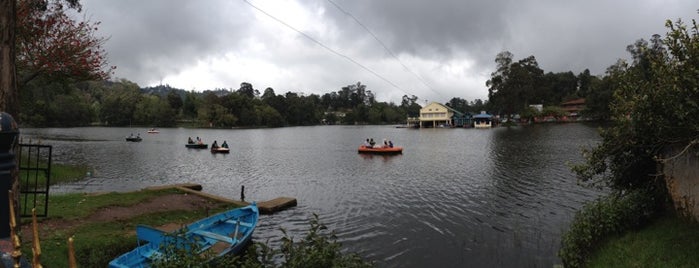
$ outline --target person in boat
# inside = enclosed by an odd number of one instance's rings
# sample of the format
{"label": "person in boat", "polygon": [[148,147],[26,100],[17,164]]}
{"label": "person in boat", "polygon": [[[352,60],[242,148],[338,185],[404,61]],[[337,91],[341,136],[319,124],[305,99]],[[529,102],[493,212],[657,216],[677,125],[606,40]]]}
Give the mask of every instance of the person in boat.
{"label": "person in boat", "polygon": [[129,138],[133,138],[134,137],[133,133],[130,133]]}
{"label": "person in boat", "polygon": [[369,138],[367,138],[363,145],[363,146],[368,148],[372,148],[372,147],[369,141]]}
{"label": "person in boat", "polygon": [[389,145],[388,144],[387,139],[384,139],[383,142],[384,143],[382,148],[388,148]]}
{"label": "person in boat", "polygon": [[388,143],[389,148],[393,148],[394,146],[391,140],[389,140]]}
{"label": "person in boat", "polygon": [[194,142],[191,137],[188,137],[188,144],[193,144]]}
{"label": "person in boat", "polygon": [[371,148],[372,147],[373,148],[376,143],[375,142],[372,137],[369,142]]}
{"label": "person in boat", "polygon": [[212,148],[218,148],[219,147],[216,140],[214,140],[214,142],[212,144]]}
{"label": "person in boat", "polygon": [[221,146],[221,147],[225,148],[229,148],[229,147],[226,141],[224,139],[224,141]]}
{"label": "person in boat", "polygon": [[136,138],[140,138],[140,133],[137,133],[137,134]]}

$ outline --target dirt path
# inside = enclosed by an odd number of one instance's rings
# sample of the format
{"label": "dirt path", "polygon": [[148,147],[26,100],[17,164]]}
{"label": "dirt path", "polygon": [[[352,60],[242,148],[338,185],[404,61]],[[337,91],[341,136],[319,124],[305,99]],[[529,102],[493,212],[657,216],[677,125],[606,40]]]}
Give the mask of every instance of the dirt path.
{"label": "dirt path", "polygon": [[[116,206],[102,208],[86,218],[77,220],[70,220],[51,218],[39,222],[42,230],[67,230],[82,224],[100,222],[107,222],[123,220],[150,213],[183,210],[196,210],[213,208],[215,204],[212,200],[193,194],[168,194],[155,197],[145,202],[142,202],[135,205],[126,207]],[[23,239],[32,239],[31,224],[22,224]],[[169,224],[158,228],[168,231],[172,231],[181,226],[174,224]]]}

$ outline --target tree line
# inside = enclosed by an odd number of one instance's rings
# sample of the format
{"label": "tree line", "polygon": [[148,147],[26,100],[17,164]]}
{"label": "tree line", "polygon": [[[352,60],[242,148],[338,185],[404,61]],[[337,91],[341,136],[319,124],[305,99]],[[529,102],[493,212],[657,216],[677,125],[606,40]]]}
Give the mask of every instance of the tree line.
{"label": "tree line", "polygon": [[216,89],[197,92],[174,88],[167,85],[142,88],[129,80],[111,81],[105,80],[74,83],[66,83],[40,78],[22,88],[21,100],[23,109],[20,115],[20,122],[27,126],[69,127],[94,125],[115,126],[141,125],[159,127],[169,127],[179,125],[198,127],[228,128],[233,127],[272,127],[329,124],[391,124],[404,122],[408,114],[417,116],[421,107],[416,96],[403,96],[402,102],[398,104],[376,101],[374,94],[364,84],[358,83],[346,86],[337,91],[321,95],[300,93],[290,91],[283,94],[276,94],[273,88],[266,88],[262,94],[249,83],[243,82],[238,89]]}
{"label": "tree line", "polygon": [[[542,115],[549,115],[560,116],[563,112],[558,107],[563,102],[579,98],[586,98],[586,109],[582,112],[585,117],[597,120],[608,120],[610,114],[608,106],[610,102],[613,82],[609,75],[599,76],[592,75],[588,68],[576,75],[571,71],[554,73],[550,72],[546,73],[540,68],[534,55],[515,61],[514,55],[507,50],[498,54],[495,59],[497,69],[491,74],[491,78],[487,81],[489,106],[492,113],[507,116],[518,114],[524,117],[532,117]],[[530,106],[536,104],[543,105],[543,111],[538,111]],[[614,65],[610,69],[615,69]]]}

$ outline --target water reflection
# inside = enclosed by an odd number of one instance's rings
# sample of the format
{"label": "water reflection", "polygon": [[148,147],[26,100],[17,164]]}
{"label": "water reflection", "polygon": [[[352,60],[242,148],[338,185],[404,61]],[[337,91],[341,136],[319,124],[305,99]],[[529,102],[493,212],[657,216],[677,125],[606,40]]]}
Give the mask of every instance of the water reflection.
{"label": "water reflection", "polygon": [[[55,161],[87,164],[93,168],[92,177],[77,184],[60,186],[51,191],[77,191],[136,190],[151,185],[190,182],[202,184],[206,192],[238,199],[241,185],[246,187],[246,200],[266,200],[280,196],[292,196],[298,198],[298,207],[273,215],[262,217],[254,239],[261,241],[279,239],[281,226],[298,238],[308,227],[307,221],[313,212],[336,234],[347,250],[357,252],[384,267],[550,266],[558,262],[555,255],[560,243],[560,235],[581,203],[594,197],[597,193],[578,187],[565,162],[581,161],[578,147],[598,142],[595,128],[579,124],[557,125],[552,124],[482,130],[472,129],[399,129],[381,126],[330,126],[237,130],[164,129],[157,135],[140,135],[145,139],[140,143],[125,143],[122,137],[138,130],[123,128],[25,129],[21,133],[26,138],[41,138],[54,145]],[[376,140],[386,138],[405,149],[403,154],[389,156],[357,154],[357,147],[370,136]],[[207,142],[227,140],[231,149],[230,155],[212,154],[206,150],[186,149],[184,144],[189,136],[200,136]]]}

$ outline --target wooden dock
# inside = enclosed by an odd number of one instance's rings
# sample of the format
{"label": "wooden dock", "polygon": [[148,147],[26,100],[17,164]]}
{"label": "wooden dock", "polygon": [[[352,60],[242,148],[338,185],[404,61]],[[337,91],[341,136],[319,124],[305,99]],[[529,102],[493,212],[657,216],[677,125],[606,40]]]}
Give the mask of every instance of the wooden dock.
{"label": "wooden dock", "polygon": [[[146,190],[154,190],[177,189],[189,193],[195,194],[203,197],[221,202],[230,203],[239,206],[246,206],[250,204],[249,202],[231,199],[207,193],[200,191],[204,188],[198,184],[186,183],[184,184],[178,184],[159,186],[147,187]],[[261,214],[272,214],[297,205],[297,201],[295,198],[287,197],[279,197],[268,201],[257,202],[257,205]]]}
{"label": "wooden dock", "polygon": [[288,197],[279,197],[274,199],[257,203],[260,213],[265,214],[271,214],[278,211],[281,211],[287,208],[296,206],[298,201],[294,198]]}

